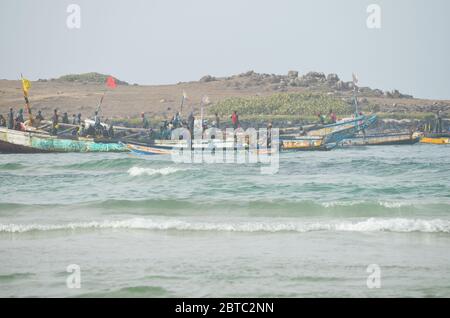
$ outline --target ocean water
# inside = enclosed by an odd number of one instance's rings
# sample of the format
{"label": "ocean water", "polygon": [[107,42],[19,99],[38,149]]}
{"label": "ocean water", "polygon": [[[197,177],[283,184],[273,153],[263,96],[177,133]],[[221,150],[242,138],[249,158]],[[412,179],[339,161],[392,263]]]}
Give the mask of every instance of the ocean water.
{"label": "ocean water", "polygon": [[[279,174],[264,175],[257,164],[176,164],[166,157],[149,157],[126,154],[66,154],[0,155],[0,297],[314,297],[450,297],[450,146],[416,145],[339,149],[329,152],[310,152],[281,154]],[[69,288],[67,267],[74,264],[80,267],[80,288]]]}

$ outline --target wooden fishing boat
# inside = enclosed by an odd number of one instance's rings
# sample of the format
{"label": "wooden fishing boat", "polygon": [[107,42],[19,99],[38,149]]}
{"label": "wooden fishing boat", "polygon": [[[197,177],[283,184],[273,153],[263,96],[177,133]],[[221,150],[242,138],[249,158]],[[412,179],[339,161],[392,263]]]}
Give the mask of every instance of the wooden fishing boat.
{"label": "wooden fishing boat", "polygon": [[0,127],[0,153],[41,153],[64,152],[128,152],[129,150],[121,144],[116,141],[80,137],[54,136],[50,135],[44,131],[39,130],[31,131],[21,131],[8,129],[4,127]]}
{"label": "wooden fishing boat", "polygon": [[359,135],[349,138],[342,140],[339,144],[340,147],[365,146],[370,146],[393,145],[409,145],[414,144],[419,142],[421,137],[420,133],[390,133],[386,134],[377,134],[363,135]]}
{"label": "wooden fishing boat", "polygon": [[[153,144],[145,145],[146,144],[128,143],[124,144],[125,147],[134,153],[146,155],[170,155],[182,150],[189,149],[186,145],[181,143],[171,144],[159,141],[157,141]],[[320,151],[324,151],[331,150],[334,146],[330,144],[323,144],[323,138],[311,138],[309,139],[282,141],[280,143],[279,151],[283,152],[306,151],[311,151],[315,150]],[[245,145],[238,146],[232,145],[223,145],[217,144],[213,147],[204,144],[203,147],[199,145],[191,147],[190,151],[200,150],[205,151],[223,150],[228,151],[250,151]],[[273,153],[270,148],[258,148],[252,150],[259,154],[263,154]]]}
{"label": "wooden fishing boat", "polygon": [[344,120],[334,124],[322,126],[315,130],[308,131],[306,135],[293,134],[281,136],[281,151],[328,151],[333,149],[346,138],[350,138],[360,131],[365,129],[374,123],[377,119],[376,114],[368,117],[364,116],[360,116],[348,120]]}
{"label": "wooden fishing boat", "polygon": [[[123,144],[127,149],[137,154],[152,155],[170,155],[178,152],[187,150],[190,151],[210,151],[212,152],[222,150],[233,150],[231,151],[239,150],[248,151],[249,149],[248,145],[244,144],[235,144],[233,140],[224,141],[214,140],[194,140],[190,146],[188,145],[186,141],[180,140],[175,141],[171,140],[156,140],[149,144],[145,144],[134,142],[128,142]],[[254,150],[258,151],[258,147]]]}
{"label": "wooden fishing boat", "polygon": [[446,144],[450,144],[450,133],[436,133],[434,134],[427,134],[423,136],[420,140],[421,143],[434,144],[441,144],[439,145]]}

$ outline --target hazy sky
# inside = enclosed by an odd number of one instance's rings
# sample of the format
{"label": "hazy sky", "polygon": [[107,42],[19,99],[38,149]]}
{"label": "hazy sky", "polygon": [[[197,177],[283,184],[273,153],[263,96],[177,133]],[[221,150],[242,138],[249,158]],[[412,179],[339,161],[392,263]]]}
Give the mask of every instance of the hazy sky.
{"label": "hazy sky", "polygon": [[[58,77],[65,74],[96,71],[110,74],[132,83],[149,84],[175,83],[181,81],[197,80],[204,75],[225,76],[252,70],[257,72],[286,74],[288,70],[332,72],[349,81],[353,71],[359,75],[360,85],[384,89],[395,88],[418,97],[450,99],[450,1],[445,0],[201,0],[24,0],[0,0],[0,78],[17,79],[21,72],[31,79]],[[366,24],[368,5],[373,3],[381,5],[381,29],[369,29]],[[65,23],[69,14],[66,10],[69,4],[78,4],[81,9],[81,29],[69,29]]]}

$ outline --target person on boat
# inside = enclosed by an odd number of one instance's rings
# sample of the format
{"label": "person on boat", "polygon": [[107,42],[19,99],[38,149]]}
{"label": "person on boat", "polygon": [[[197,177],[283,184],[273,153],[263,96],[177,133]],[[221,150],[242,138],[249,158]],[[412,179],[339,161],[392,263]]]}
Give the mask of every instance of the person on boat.
{"label": "person on boat", "polygon": [[72,125],[77,125],[77,119],[76,114],[73,114],[72,117]]}
{"label": "person on boat", "polygon": [[88,136],[95,137],[96,133],[96,130],[93,125],[89,125],[87,129],[85,131],[86,136]]}
{"label": "person on boat", "polygon": [[16,118],[15,119],[15,125],[14,129],[17,130],[21,131],[25,130],[23,125],[24,121],[23,114],[23,109],[20,109],[18,114]]}
{"label": "person on boat", "polygon": [[85,124],[83,123],[79,126],[81,127],[78,131],[78,135],[82,137],[86,137],[87,133],[86,134]]}
{"label": "person on boat", "polygon": [[189,116],[188,117],[188,128],[193,139],[193,135],[195,119],[193,112],[190,112]]}
{"label": "person on boat", "polygon": [[37,113],[36,117],[35,118],[36,121],[43,121],[44,119],[43,114],[42,116],[42,112],[40,109]]}
{"label": "person on boat", "polygon": [[23,109],[20,109],[18,114],[16,118],[16,123],[18,122],[23,123],[24,121],[23,113]]}
{"label": "person on boat", "polygon": [[0,127],[6,127],[6,120],[3,115],[0,114]]}
{"label": "person on boat", "polygon": [[57,135],[58,126],[59,122],[59,118],[58,111],[57,109],[54,109],[54,112],[52,118],[52,129],[51,133],[54,135]]}
{"label": "person on boat", "polygon": [[68,113],[66,112],[64,112],[62,118],[62,123],[66,124],[70,124],[69,123]]}
{"label": "person on boat", "polygon": [[114,138],[114,130],[112,122],[109,126],[108,131],[108,137],[110,138]]}
{"label": "person on boat", "polygon": [[317,115],[319,119],[320,124],[323,124],[321,125],[325,124],[325,117],[320,111]]}
{"label": "person on boat", "polygon": [[93,127],[95,131],[94,136],[97,133],[101,134],[103,129],[102,125],[101,124],[100,116],[98,115],[98,111],[95,111],[94,122],[94,127]]}
{"label": "person on boat", "polygon": [[81,125],[81,115],[82,117],[81,113],[78,113],[77,116],[76,123],[77,125]]}
{"label": "person on boat", "polygon": [[232,124],[234,129],[237,129],[239,126],[239,117],[236,111],[233,111],[231,118]]}
{"label": "person on boat", "polygon": [[271,147],[272,133],[272,123],[270,122],[267,127],[267,148],[270,148]]}
{"label": "person on boat", "polygon": [[330,110],[329,113],[330,123],[333,124],[337,122],[337,117],[335,113],[334,114],[333,110]]}
{"label": "person on boat", "polygon": [[218,114],[219,113],[215,113],[215,119],[213,125],[216,128],[220,129],[220,118]]}
{"label": "person on boat", "polygon": [[102,126],[102,135],[104,138],[108,138],[108,129],[104,126]]}
{"label": "person on boat", "polygon": [[304,126],[300,126],[299,131],[299,135],[302,136],[306,136],[307,134],[303,127]]}
{"label": "person on boat", "polygon": [[149,122],[147,118],[146,117],[144,112],[141,113],[142,125],[144,129],[148,129],[150,125],[149,126]]}
{"label": "person on boat", "polygon": [[38,128],[41,124],[41,123],[44,119],[43,115],[42,114],[41,110],[40,109],[35,117],[34,121],[33,123],[34,127]]}
{"label": "person on boat", "polygon": [[15,125],[14,124],[14,113],[13,108],[10,108],[9,111],[8,116],[7,114],[8,124],[7,128],[9,129],[13,129]]}
{"label": "person on boat", "polygon": [[71,134],[74,138],[75,137],[79,135],[80,127],[75,127],[71,130]]}
{"label": "person on boat", "polygon": [[177,112],[173,118],[172,121],[173,128],[177,128],[181,127],[181,118],[179,112]]}

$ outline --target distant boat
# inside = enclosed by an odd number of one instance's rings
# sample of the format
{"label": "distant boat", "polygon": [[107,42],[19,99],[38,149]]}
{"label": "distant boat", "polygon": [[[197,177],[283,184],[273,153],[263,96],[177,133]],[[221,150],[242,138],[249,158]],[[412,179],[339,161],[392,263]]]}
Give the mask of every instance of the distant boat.
{"label": "distant boat", "polygon": [[129,150],[121,144],[116,141],[103,139],[99,139],[79,137],[76,136],[71,138],[67,136],[62,137],[50,135],[44,131],[21,131],[8,129],[4,127],[0,127],[0,153],[41,153],[64,152],[128,152]]}
{"label": "distant boat", "polygon": [[343,147],[360,146],[370,146],[393,145],[409,145],[417,143],[420,141],[421,135],[418,133],[379,133],[381,134],[359,135],[345,139],[340,142],[339,146]]}
{"label": "distant boat", "polygon": [[[145,144],[134,142],[128,142],[123,144],[127,149],[136,154],[151,155],[168,155],[175,154],[182,151],[194,151],[198,150],[205,151],[211,151],[211,152],[223,150],[230,150],[234,151],[236,150],[249,151],[248,145],[236,143],[232,140],[225,141],[221,140],[193,140],[190,148],[185,140],[155,140],[149,144]],[[267,148],[263,150],[258,147],[253,150],[262,153],[268,153]]]}
{"label": "distant boat", "polygon": [[430,134],[427,134],[423,136],[420,140],[421,143],[436,144],[450,144],[450,133],[434,133]]}
{"label": "distant boat", "polygon": [[281,136],[281,150],[290,151],[317,151],[315,150],[325,151],[332,150],[344,140],[352,137],[358,132],[367,128],[377,121],[377,115],[372,115],[368,117],[364,116],[359,116],[355,118],[352,118],[335,123],[321,126],[312,129],[310,128],[306,135],[294,134]]}

